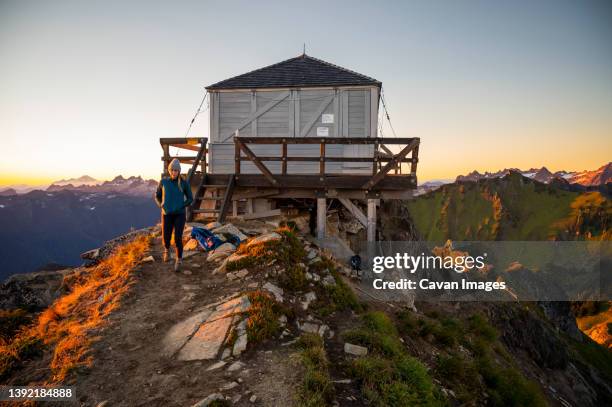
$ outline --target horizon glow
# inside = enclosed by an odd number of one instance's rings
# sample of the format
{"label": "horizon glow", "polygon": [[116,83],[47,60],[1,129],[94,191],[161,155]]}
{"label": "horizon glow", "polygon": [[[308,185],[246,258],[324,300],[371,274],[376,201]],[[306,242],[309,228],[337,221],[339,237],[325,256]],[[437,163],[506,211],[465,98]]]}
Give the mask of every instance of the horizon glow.
{"label": "horizon glow", "polygon": [[[451,179],[474,170],[484,173],[509,168],[547,167],[551,172],[594,170],[612,160],[612,141],[612,3],[599,1],[481,2],[396,2],[355,4],[347,1],[298,3],[273,1],[263,3],[202,1],[164,3],[111,1],[100,3],[67,0],[44,2],[7,0],[0,4],[0,185],[44,185],[63,178],[77,178],[85,174],[102,181],[119,175],[158,179],[161,172],[159,137],[183,137],[206,85],[301,54],[304,41],[307,54],[381,80],[392,121],[398,137],[421,137],[419,183],[434,179]],[[208,116],[200,114],[189,136],[208,136]],[[384,123],[384,136],[392,136],[390,126]]]}

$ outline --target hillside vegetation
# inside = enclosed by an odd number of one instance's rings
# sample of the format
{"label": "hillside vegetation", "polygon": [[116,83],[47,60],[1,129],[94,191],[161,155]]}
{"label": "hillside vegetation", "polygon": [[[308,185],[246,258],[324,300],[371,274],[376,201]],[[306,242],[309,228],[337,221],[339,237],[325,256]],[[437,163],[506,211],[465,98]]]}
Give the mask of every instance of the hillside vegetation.
{"label": "hillside vegetation", "polygon": [[421,238],[429,241],[459,240],[609,240],[611,236],[609,227],[612,216],[612,202],[599,192],[588,192],[580,193],[563,190],[528,179],[516,173],[512,173],[502,178],[485,180],[477,182],[464,182],[446,185],[435,191],[406,202],[411,217]]}
{"label": "hillside vegetation", "polygon": [[51,383],[62,383],[70,372],[79,367],[91,366],[93,360],[89,350],[95,339],[93,333],[105,326],[108,316],[119,307],[122,296],[127,292],[132,284],[131,276],[135,266],[143,257],[149,247],[149,237],[142,236],[129,243],[118,247],[115,253],[87,272],[75,273],[66,283],[69,292],[55,301],[51,306],[30,321],[21,310],[7,311],[0,312],[0,320],[2,328],[0,335],[0,378],[4,379],[22,367],[22,362],[30,357],[46,353],[49,365],[44,370],[50,373],[44,382]]}

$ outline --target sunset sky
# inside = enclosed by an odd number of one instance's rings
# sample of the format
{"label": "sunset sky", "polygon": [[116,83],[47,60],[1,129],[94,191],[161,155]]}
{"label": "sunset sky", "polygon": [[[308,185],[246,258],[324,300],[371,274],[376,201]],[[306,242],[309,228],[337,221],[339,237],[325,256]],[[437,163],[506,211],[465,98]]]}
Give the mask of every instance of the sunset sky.
{"label": "sunset sky", "polygon": [[[85,174],[107,180],[119,174],[158,178],[161,170],[159,137],[182,137],[208,84],[301,54],[304,41],[307,54],[382,80],[392,122],[398,137],[421,137],[419,181],[453,177],[473,170],[492,171],[508,167],[530,168],[545,165],[552,171],[594,169],[612,160],[612,1],[425,1],[411,2],[299,1],[192,1],[0,1],[0,185],[23,183],[40,184]],[[189,136],[209,136],[206,114],[200,116]],[[387,124],[384,135],[392,135]]]}

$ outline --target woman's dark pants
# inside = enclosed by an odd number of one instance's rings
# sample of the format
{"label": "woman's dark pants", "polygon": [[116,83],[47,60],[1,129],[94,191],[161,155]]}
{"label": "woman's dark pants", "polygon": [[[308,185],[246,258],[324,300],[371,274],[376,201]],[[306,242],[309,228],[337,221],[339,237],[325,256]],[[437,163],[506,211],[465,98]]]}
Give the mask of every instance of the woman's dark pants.
{"label": "woman's dark pants", "polygon": [[169,251],[170,247],[170,244],[173,231],[174,231],[174,238],[177,258],[181,259],[183,252],[183,243],[182,239],[186,218],[185,212],[180,214],[166,214],[162,215],[162,231],[164,248]]}

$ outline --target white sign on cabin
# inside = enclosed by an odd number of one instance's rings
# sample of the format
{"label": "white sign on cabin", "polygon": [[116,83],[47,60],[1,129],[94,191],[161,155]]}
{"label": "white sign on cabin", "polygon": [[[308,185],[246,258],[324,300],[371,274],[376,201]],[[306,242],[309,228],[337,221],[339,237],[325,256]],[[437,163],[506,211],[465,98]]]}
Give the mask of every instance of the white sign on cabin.
{"label": "white sign on cabin", "polygon": [[325,124],[333,124],[334,122],[334,114],[322,114],[322,123]]}
{"label": "white sign on cabin", "polygon": [[327,127],[317,127],[317,136],[320,137],[328,137],[329,135],[329,128]]}

